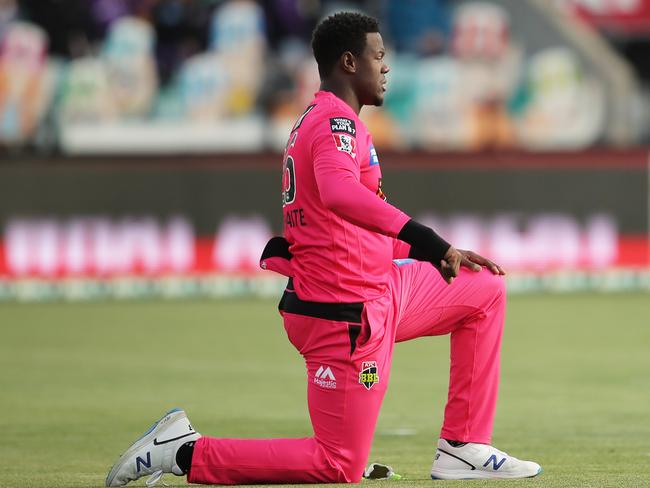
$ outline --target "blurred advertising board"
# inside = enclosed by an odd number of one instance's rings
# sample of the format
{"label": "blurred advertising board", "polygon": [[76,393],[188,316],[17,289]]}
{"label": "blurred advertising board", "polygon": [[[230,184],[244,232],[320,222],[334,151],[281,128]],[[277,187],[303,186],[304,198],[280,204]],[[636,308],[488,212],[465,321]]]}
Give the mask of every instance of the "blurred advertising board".
{"label": "blurred advertising board", "polygon": [[[114,162],[98,160],[67,160],[17,164],[0,168],[0,297],[61,296],[191,294],[225,295],[264,290],[271,294],[282,288],[283,278],[258,269],[258,258],[268,238],[282,232],[279,157],[272,154],[214,159],[136,159]],[[648,230],[648,154],[642,152],[529,155],[462,155],[390,154],[382,159],[383,188],[389,199],[414,217],[432,226],[458,247],[476,250],[502,264],[509,271],[514,289],[565,288],[650,288],[650,242]]]}
{"label": "blurred advertising board", "polygon": [[581,19],[600,28],[613,32],[632,34],[641,34],[650,32],[650,0],[560,0],[560,4]]}

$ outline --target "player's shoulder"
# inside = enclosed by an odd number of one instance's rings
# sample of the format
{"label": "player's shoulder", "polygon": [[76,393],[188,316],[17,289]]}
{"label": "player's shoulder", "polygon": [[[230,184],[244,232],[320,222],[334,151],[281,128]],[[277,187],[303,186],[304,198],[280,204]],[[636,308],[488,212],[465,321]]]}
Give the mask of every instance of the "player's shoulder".
{"label": "player's shoulder", "polygon": [[293,130],[297,129],[300,127],[337,133],[347,133],[355,138],[358,132],[363,126],[362,122],[356,117],[349,107],[346,107],[343,102],[331,96],[317,96],[313,102],[306,108]]}
{"label": "player's shoulder", "polygon": [[354,127],[362,123],[361,121],[347,104],[341,100],[333,96],[325,98],[322,110],[322,114],[323,118],[334,119],[329,121],[335,124],[339,124],[342,126],[350,126]]}

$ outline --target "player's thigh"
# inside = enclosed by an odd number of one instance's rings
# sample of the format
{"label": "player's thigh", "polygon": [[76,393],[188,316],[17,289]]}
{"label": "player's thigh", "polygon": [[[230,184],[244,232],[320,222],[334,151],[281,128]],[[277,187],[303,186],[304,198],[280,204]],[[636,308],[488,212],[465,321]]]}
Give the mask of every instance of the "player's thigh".
{"label": "player's thigh", "polygon": [[451,284],[447,284],[436,269],[431,264],[417,261],[408,265],[399,267],[400,289],[397,322],[396,341],[398,342],[424,336],[441,335],[453,332],[456,328],[479,315],[496,299],[505,298],[505,283],[503,277],[495,275],[486,269],[477,272],[462,268]]}
{"label": "player's thigh", "polygon": [[388,381],[392,341],[387,341],[390,347],[385,351],[374,346],[369,347],[361,342],[357,343],[361,325],[320,319],[284,313],[285,328],[290,340],[303,356],[306,364],[308,405],[315,436],[319,441],[344,469],[356,472],[357,468],[365,463],[369,452],[376,422]]}

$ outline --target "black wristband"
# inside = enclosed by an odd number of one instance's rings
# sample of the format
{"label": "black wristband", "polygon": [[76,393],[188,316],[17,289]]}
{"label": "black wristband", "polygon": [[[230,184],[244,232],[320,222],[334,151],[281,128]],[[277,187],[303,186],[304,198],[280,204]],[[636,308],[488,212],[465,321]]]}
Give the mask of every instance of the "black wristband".
{"label": "black wristband", "polygon": [[411,245],[411,251],[408,256],[418,259],[429,261],[438,266],[440,262],[444,257],[451,245],[442,238],[431,229],[411,219],[404,226],[398,234],[399,239]]}
{"label": "black wristband", "polygon": [[430,261],[429,257],[429,253],[426,253],[420,250],[420,249],[416,247],[411,245],[408,256],[408,258],[414,259],[420,261]]}

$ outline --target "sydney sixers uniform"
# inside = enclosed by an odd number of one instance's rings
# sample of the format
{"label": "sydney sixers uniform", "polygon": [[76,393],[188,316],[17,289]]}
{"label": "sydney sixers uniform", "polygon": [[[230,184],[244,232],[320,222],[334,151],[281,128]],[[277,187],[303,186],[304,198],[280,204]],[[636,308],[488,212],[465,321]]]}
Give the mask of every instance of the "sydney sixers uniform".
{"label": "sydney sixers uniform", "polygon": [[309,409],[314,431],[313,437],[297,439],[223,439],[203,437],[196,442],[188,481],[200,483],[229,484],[266,483],[359,482],[366,463],[380,406],[388,384],[394,343],[423,336],[451,334],[451,360],[449,395],[441,438],[469,442],[490,443],[497,394],[500,342],[504,318],[505,296],[502,278],[484,270],[478,273],[462,269],[451,285],[447,285],[432,264],[408,259],[409,246],[395,238],[410,217],[383,199],[379,161],[367,129],[351,108],[331,93],[321,91],[294,125],[285,152],[283,170],[283,204],[285,236],[290,248],[262,260],[262,265],[292,277],[279,305],[289,339],[306,360]]}

